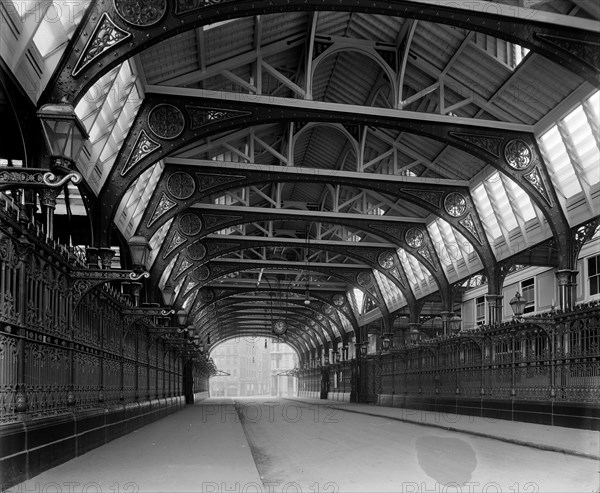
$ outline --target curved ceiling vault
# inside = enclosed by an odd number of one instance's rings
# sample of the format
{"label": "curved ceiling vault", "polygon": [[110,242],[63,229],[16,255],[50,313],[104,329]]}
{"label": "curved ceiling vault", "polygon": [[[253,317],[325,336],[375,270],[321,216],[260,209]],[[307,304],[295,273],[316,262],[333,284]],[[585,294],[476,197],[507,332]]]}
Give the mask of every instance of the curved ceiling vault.
{"label": "curved ceiling vault", "polygon": [[[362,326],[380,317],[388,330],[400,313],[411,321],[459,308],[461,286],[475,275],[484,273],[491,293],[497,293],[509,266],[524,261],[570,269],[571,231],[599,214],[593,206],[575,222],[538,146],[539,133],[577,101],[586,101],[600,85],[597,19],[577,1],[539,1],[532,10],[499,3],[433,5],[416,0],[354,1],[151,1],[155,9],[126,9],[120,0],[91,1],[37,104],[65,99],[73,103],[92,137],[79,166],[94,196],[89,209],[98,246],[116,245],[137,233],[152,241],[151,297],[169,284],[177,291],[175,307],[187,309],[198,337],[216,342],[243,335],[269,336],[274,322],[284,319],[288,330],[283,337],[300,353],[345,342]],[[588,197],[597,192],[589,182]],[[548,255],[548,241],[556,253]]]}

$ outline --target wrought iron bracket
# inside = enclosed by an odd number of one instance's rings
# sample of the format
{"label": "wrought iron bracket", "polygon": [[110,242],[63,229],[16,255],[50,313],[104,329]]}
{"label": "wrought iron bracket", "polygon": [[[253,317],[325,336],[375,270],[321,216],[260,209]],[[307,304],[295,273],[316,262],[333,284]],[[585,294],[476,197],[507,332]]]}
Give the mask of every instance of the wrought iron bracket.
{"label": "wrought iron bracket", "polygon": [[132,323],[147,317],[163,316],[164,317],[175,314],[176,313],[174,309],[170,309],[159,307],[137,307],[133,308],[127,308],[122,311],[122,315],[126,317]]}
{"label": "wrought iron bracket", "polygon": [[45,169],[33,168],[0,167],[0,190],[12,188],[60,188],[70,181],[75,184],[81,183],[82,179],[81,173],[76,172],[71,172],[62,176],[57,176],[52,172]]}
{"label": "wrought iron bracket", "polygon": [[82,298],[86,294],[92,289],[97,286],[104,283],[114,281],[137,281],[143,278],[150,278],[150,273],[145,271],[138,273],[132,271],[115,269],[77,269],[71,271],[71,284],[70,289],[74,305],[77,305]]}

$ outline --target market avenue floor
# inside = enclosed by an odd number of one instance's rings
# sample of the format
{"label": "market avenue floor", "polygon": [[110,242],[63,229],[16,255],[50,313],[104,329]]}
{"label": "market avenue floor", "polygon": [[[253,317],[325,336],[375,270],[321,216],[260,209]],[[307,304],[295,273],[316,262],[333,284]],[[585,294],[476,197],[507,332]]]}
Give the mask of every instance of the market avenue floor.
{"label": "market avenue floor", "polygon": [[[52,469],[8,490],[12,492],[212,492],[379,492],[387,491],[421,493],[430,492],[599,492],[598,433],[565,428],[488,420],[486,429],[475,417],[426,414],[393,408],[302,399],[251,398],[212,398],[191,406]],[[530,442],[532,446],[518,444],[513,441]],[[485,437],[496,432],[500,439]],[[467,432],[451,431],[462,427]],[[411,421],[429,421],[426,425]]]}

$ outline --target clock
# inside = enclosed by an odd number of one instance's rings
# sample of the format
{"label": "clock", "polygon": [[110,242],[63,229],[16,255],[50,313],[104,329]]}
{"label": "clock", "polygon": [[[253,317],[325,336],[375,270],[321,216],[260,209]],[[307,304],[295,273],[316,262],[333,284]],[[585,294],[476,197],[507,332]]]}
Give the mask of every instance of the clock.
{"label": "clock", "polygon": [[283,335],[287,330],[286,324],[284,320],[278,320],[273,323],[273,333],[279,336],[279,335]]}

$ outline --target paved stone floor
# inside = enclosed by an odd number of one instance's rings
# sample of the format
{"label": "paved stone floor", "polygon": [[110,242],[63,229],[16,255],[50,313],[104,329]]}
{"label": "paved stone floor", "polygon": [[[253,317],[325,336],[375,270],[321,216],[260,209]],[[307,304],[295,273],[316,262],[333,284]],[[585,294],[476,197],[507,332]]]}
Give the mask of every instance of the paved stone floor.
{"label": "paved stone floor", "polygon": [[[561,437],[575,436],[568,447],[592,452],[598,433],[552,427],[542,434],[540,426],[496,421],[482,431],[480,423],[470,422],[475,434],[449,430],[440,420],[453,421],[451,417],[439,417],[434,426],[402,421],[388,408],[350,404],[328,406],[323,401],[275,399],[207,399],[172,415],[11,488],[10,492],[30,493],[95,492],[131,493],[162,492],[250,493],[257,492],[408,492],[412,493],[495,492],[526,493],[549,492],[600,492],[599,476],[600,462],[593,458],[510,443],[513,434],[523,442],[561,443]],[[506,436],[499,440],[481,435],[501,432],[504,427]],[[469,422],[462,423],[469,431]]]}

